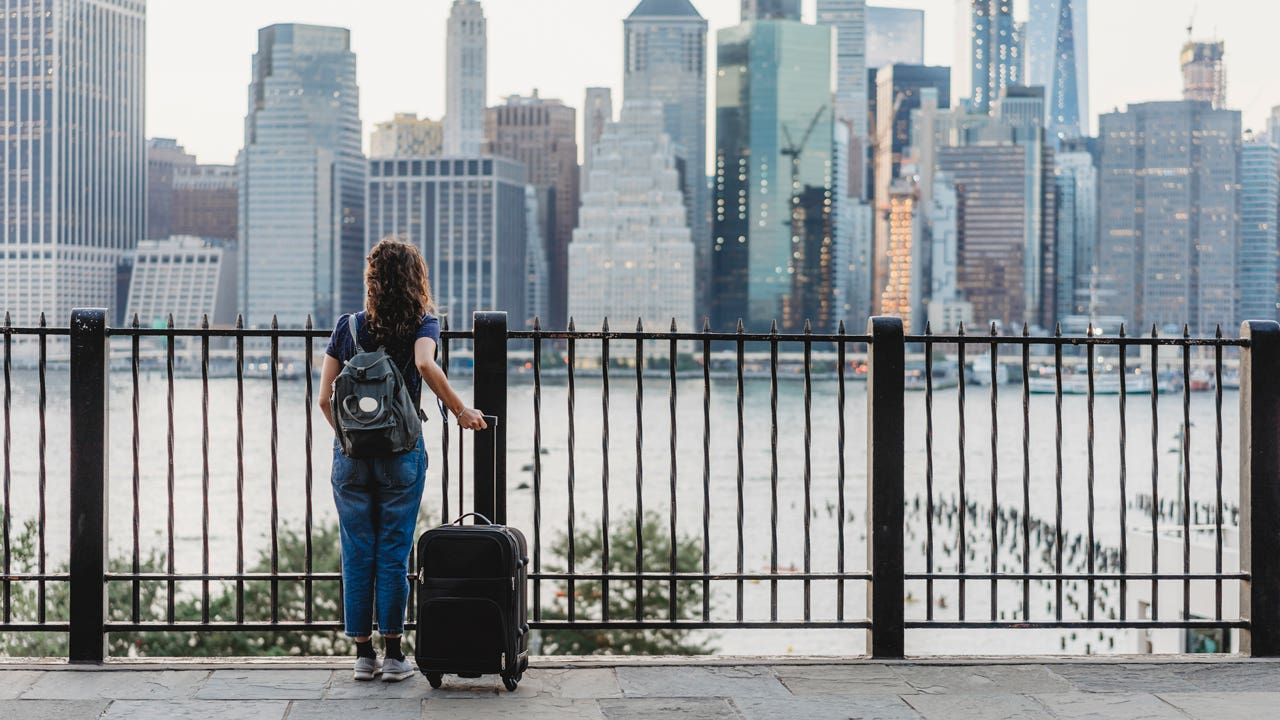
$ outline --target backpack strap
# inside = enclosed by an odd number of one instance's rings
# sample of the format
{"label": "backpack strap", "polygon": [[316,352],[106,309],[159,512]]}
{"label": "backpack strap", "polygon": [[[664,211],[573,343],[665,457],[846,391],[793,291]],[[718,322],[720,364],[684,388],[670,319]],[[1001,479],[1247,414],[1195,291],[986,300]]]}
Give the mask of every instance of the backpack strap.
{"label": "backpack strap", "polygon": [[348,315],[348,320],[349,330],[356,354],[360,354],[364,352],[358,340],[358,313],[352,313]]}

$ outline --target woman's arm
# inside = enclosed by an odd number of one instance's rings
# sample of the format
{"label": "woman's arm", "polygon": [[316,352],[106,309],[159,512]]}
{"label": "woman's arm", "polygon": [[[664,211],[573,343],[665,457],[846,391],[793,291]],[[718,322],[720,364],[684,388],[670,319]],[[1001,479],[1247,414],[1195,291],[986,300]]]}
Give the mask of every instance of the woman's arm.
{"label": "woman's arm", "polygon": [[449,411],[456,415],[459,426],[473,430],[482,430],[488,427],[480,410],[467,408],[449,383],[447,377],[435,361],[436,342],[431,337],[417,338],[415,345],[415,363],[422,378]]}
{"label": "woman's arm", "polygon": [[330,401],[333,389],[333,384],[341,369],[341,363],[335,358],[327,354],[324,359],[318,396],[318,406],[332,428],[337,429],[331,412]]}

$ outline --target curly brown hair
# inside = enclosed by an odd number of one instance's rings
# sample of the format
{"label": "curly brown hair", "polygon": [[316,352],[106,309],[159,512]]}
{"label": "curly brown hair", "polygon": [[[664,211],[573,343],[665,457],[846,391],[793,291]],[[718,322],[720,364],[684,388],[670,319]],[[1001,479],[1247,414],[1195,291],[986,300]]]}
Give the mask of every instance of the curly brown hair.
{"label": "curly brown hair", "polygon": [[377,243],[368,256],[365,274],[368,329],[374,337],[384,342],[413,338],[421,325],[424,315],[434,312],[427,266],[416,245],[389,236]]}

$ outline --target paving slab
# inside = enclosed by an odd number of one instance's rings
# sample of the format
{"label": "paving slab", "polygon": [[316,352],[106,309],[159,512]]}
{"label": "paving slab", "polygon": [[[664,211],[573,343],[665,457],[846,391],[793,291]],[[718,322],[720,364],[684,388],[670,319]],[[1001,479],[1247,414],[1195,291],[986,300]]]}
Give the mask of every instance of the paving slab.
{"label": "paving slab", "polygon": [[6,670],[0,672],[0,700],[9,700],[18,698],[25,690],[45,675],[46,671],[32,670]]}
{"label": "paving slab", "polygon": [[24,699],[127,699],[131,700],[168,699],[173,700],[191,698],[212,673],[206,670],[176,671],[114,671],[89,670],[85,671],[60,671],[48,672],[20,695]]}
{"label": "paving slab", "polygon": [[521,698],[508,695],[500,697],[494,701],[478,701],[471,699],[447,698],[429,698],[424,704],[422,717],[430,719],[455,720],[602,720],[604,716],[595,700],[545,697]]}
{"label": "paving slab", "polygon": [[424,697],[435,698],[474,699],[492,698],[501,694],[507,693],[498,675],[488,675],[477,678],[462,678],[456,675],[444,675],[441,689],[432,689],[423,677]]}
{"label": "paving slab", "polygon": [[216,670],[196,693],[196,699],[252,700],[257,699],[321,699],[329,685],[334,670],[300,670],[249,669],[245,670]]}
{"label": "paving slab", "polygon": [[724,698],[686,698],[630,698],[601,700],[598,704],[603,716],[607,720],[651,720],[656,717],[665,720],[742,720],[742,716]]}
{"label": "paving slab", "polygon": [[730,700],[745,720],[810,720],[836,718],[855,720],[920,720],[921,715],[896,695],[870,695],[842,696],[824,695],[818,696],[791,698],[737,698]]}
{"label": "paving slab", "polygon": [[68,720],[72,718],[99,718],[111,701],[105,700],[16,700],[0,702],[0,720]]}
{"label": "paving slab", "polygon": [[407,679],[397,682],[384,682],[379,679],[368,681],[355,681],[350,671],[335,671],[329,685],[324,692],[324,699],[352,699],[357,700],[370,698],[381,699],[422,699],[431,693],[431,688],[425,677],[418,673]]}
{"label": "paving slab", "polygon": [[1034,698],[1023,695],[980,695],[976,694],[944,695],[919,694],[905,696],[901,698],[927,720],[1019,720],[1035,718],[1054,718],[1048,709]]}
{"label": "paving slab", "polygon": [[367,698],[369,699],[305,700],[296,700],[290,703],[286,720],[358,720],[362,718],[381,720],[419,720],[423,717],[422,700],[418,699],[388,698]]}
{"label": "paving slab", "polygon": [[878,664],[851,664],[847,665],[783,665],[771,667],[774,673],[785,687],[793,694],[799,696],[835,695],[840,696],[865,695],[898,695],[918,692],[890,667]]}
{"label": "paving slab", "polygon": [[[248,700],[226,701],[210,701],[188,700],[177,701],[157,700],[118,700],[111,703],[101,720],[282,720],[288,708],[288,701],[254,701]],[[67,715],[65,720],[95,717],[90,715]]]}
{"label": "paving slab", "polygon": [[1174,674],[1202,690],[1213,692],[1249,692],[1267,688],[1280,688],[1280,663],[1233,663],[1231,664],[1216,664],[1194,665],[1172,668]]}
{"label": "paving slab", "polygon": [[1154,695],[1143,693],[1120,694],[1116,693],[1073,693],[1036,696],[1038,700],[1049,709],[1053,716],[1061,720],[1167,720],[1171,719],[1186,720],[1186,715]]}
{"label": "paving slab", "polygon": [[973,693],[992,695],[1010,695],[1032,693],[1070,692],[1072,688],[1070,683],[1043,667],[1035,665],[950,666],[928,665],[901,665],[891,668],[918,692],[930,694],[950,694]]}
{"label": "paving slab", "polygon": [[750,666],[712,667],[685,666],[681,667],[617,667],[617,677],[624,697],[693,698],[720,697],[788,697],[792,695],[768,667]]}
{"label": "paving slab", "polygon": [[1179,709],[1190,717],[1205,720],[1220,720],[1224,718],[1260,718],[1275,717],[1280,710],[1280,692],[1199,692],[1197,693],[1162,693],[1158,696],[1167,703]]}
{"label": "paving slab", "polygon": [[1050,666],[1051,672],[1069,681],[1076,690],[1087,693],[1130,692],[1138,691],[1151,693],[1172,692],[1195,692],[1198,688],[1186,679],[1178,675],[1172,667],[1147,664],[1098,663],[1094,664],[1065,664]]}
{"label": "paving slab", "polygon": [[581,698],[618,698],[623,696],[614,668],[566,668],[538,669],[527,670],[513,695],[517,697],[550,696],[570,699]]}

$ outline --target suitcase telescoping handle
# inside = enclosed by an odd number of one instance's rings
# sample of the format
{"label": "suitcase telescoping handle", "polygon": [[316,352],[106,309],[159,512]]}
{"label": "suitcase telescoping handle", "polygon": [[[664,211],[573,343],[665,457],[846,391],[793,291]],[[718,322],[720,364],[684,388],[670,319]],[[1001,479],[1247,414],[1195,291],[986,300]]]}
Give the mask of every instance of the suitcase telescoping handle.
{"label": "suitcase telescoping handle", "polygon": [[463,515],[453,521],[448,525],[461,525],[463,520],[468,517],[474,517],[483,520],[483,524],[488,525],[494,525],[485,515],[475,512],[471,512]]}

